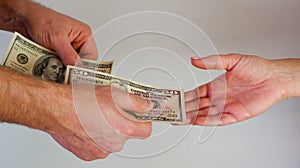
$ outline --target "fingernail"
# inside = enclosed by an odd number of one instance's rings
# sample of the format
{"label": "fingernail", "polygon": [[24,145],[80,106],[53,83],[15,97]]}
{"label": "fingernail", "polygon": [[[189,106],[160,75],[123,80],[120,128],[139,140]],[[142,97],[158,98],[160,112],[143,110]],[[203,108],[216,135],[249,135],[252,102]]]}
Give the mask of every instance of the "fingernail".
{"label": "fingernail", "polygon": [[75,63],[75,66],[81,67],[85,66],[84,65],[81,59],[77,59]]}
{"label": "fingernail", "polygon": [[194,56],[192,57],[191,58],[191,59],[196,60],[202,59],[199,57]]}

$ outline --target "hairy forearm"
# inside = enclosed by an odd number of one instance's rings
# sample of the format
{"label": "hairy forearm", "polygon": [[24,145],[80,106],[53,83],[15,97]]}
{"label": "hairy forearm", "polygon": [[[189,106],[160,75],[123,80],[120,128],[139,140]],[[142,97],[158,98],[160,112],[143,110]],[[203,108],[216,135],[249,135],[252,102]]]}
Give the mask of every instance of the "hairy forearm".
{"label": "hairy forearm", "polygon": [[274,60],[276,66],[275,67],[275,71],[277,75],[277,78],[284,83],[285,96],[286,98],[295,97],[300,97],[300,59],[296,58],[290,58],[288,59],[284,59]]}
{"label": "hairy forearm", "polygon": [[36,129],[42,130],[48,132],[55,129],[55,123],[57,123],[57,115],[62,107],[61,108],[62,103],[63,105],[70,104],[70,95],[68,91],[68,86],[60,85],[40,80],[25,76],[21,74],[13,72],[10,70],[0,66],[0,89],[0,121],[3,122],[19,124],[27,126]]}

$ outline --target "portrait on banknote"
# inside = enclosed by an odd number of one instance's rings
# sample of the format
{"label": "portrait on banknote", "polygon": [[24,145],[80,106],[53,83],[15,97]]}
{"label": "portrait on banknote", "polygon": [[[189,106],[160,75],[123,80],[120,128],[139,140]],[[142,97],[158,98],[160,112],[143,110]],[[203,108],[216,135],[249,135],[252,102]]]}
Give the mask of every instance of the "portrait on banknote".
{"label": "portrait on banknote", "polygon": [[66,69],[63,63],[62,62],[56,55],[49,54],[44,56],[43,56],[36,61],[34,65],[32,74],[35,76],[45,80],[54,82],[59,83],[63,83],[65,76],[65,71]]}

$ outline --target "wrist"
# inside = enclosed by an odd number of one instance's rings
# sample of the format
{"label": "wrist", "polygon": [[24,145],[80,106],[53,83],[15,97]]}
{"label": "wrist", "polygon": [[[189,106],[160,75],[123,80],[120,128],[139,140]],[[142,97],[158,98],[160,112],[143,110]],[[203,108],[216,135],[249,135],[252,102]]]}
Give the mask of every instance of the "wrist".
{"label": "wrist", "polygon": [[0,91],[1,102],[0,103],[0,121],[2,122],[13,123],[23,125],[35,129],[41,130],[50,133],[54,132],[58,130],[59,124],[57,123],[62,123],[64,120],[59,117],[66,116],[62,114],[67,112],[62,110],[74,111],[73,107],[71,87],[68,85],[61,85],[24,76],[24,75],[13,72],[12,71],[2,67],[0,67],[1,76],[0,77],[1,80],[0,85],[2,91]]}
{"label": "wrist", "polygon": [[[74,109],[72,95],[72,89],[70,85],[63,85],[49,82],[40,80],[35,80],[36,84],[34,88],[32,89],[28,95],[29,99],[28,105],[32,104],[34,101],[34,105],[28,107],[32,107],[30,117],[30,121],[26,123],[21,124],[36,129],[41,130],[50,134],[56,133],[60,131],[64,126],[65,122],[69,119],[71,113],[73,114]],[[32,98],[34,94],[35,98]]]}
{"label": "wrist", "polygon": [[284,98],[300,97],[300,59],[296,59],[288,58],[290,59],[285,59],[275,60],[276,63],[274,68],[277,70],[275,70],[278,79],[282,85],[283,90],[283,94]]}

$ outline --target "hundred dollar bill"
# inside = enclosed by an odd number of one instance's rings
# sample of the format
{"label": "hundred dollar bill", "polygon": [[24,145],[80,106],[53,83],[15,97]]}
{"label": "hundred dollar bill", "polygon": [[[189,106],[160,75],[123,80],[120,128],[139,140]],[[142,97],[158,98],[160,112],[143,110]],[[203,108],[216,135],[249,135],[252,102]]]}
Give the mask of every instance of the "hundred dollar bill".
{"label": "hundred dollar bill", "polygon": [[82,58],[83,65],[84,63],[84,68],[90,69],[101,72],[111,74],[111,72],[114,61],[104,62],[99,63],[93,60],[83,59]]}
{"label": "hundred dollar bill", "polygon": [[118,89],[131,93],[143,98],[149,99],[153,102],[154,106],[153,110],[149,111],[144,114],[138,114],[131,111],[125,111],[134,117],[139,120],[146,120],[163,122],[176,123],[184,123],[186,118],[184,106],[184,101],[183,92],[184,91],[180,90],[157,88],[132,81],[125,79],[120,78],[112,75],[78,67],[68,66],[67,69],[65,81],[64,83],[67,84],[85,83],[106,86],[111,86]]}
{"label": "hundred dollar bill", "polygon": [[[28,75],[35,76],[42,79],[59,83],[63,83],[65,76],[66,68],[59,57],[56,53],[42,46],[37,44],[21,35],[19,33],[15,32],[12,38],[6,53],[2,61],[2,65],[10,68],[14,70]],[[110,62],[98,63],[94,61],[90,61],[85,59],[83,61],[84,67],[107,73],[110,73],[113,63],[113,61]]]}

